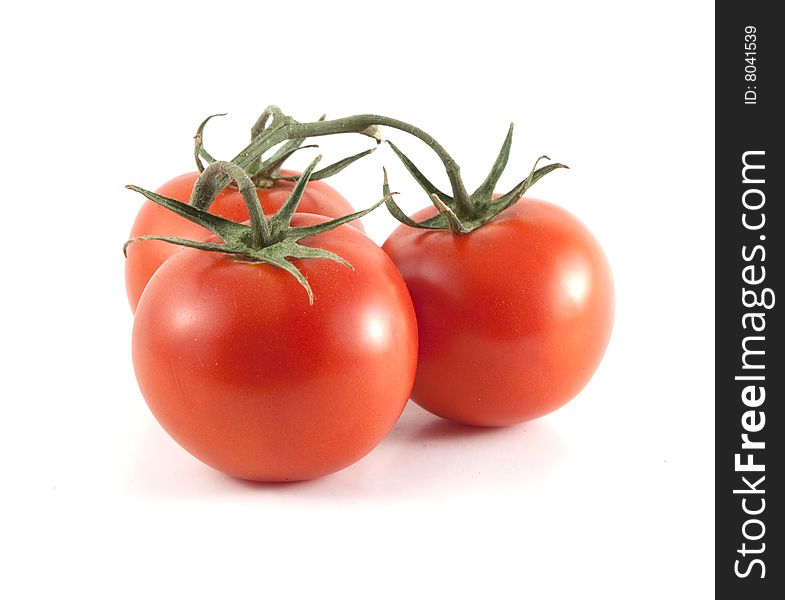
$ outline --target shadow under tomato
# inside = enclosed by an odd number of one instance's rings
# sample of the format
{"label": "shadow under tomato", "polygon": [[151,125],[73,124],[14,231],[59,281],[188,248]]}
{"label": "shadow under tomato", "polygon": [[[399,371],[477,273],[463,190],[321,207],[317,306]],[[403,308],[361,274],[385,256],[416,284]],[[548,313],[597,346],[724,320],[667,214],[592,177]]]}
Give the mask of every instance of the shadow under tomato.
{"label": "shadow under tomato", "polygon": [[223,495],[220,489],[221,484],[214,477],[225,477],[188,454],[150,417],[149,422],[142,433],[138,443],[137,453],[131,464],[127,482],[132,494],[147,497],[174,500],[200,498]]}
{"label": "shadow under tomato", "polygon": [[471,427],[450,422],[432,415],[410,402],[397,425],[380,445],[361,461],[338,473],[312,481],[285,483],[258,483],[227,478],[228,487],[253,493],[283,496],[293,502],[372,500],[411,500],[420,498],[473,493],[483,489],[510,486],[526,486],[542,480],[555,470],[566,453],[565,444],[557,430],[542,419],[512,427],[498,428]]}
{"label": "shadow under tomato", "polygon": [[486,489],[534,485],[548,477],[555,470],[566,452],[566,445],[559,433],[545,418],[511,427],[491,428],[465,426],[436,417],[410,402],[399,421],[384,441],[363,459],[340,472],[315,480],[291,482],[256,482],[233,478],[210,468],[190,456],[153,423],[140,444],[140,451],[132,472],[132,486],[141,494],[172,499],[202,499],[238,496],[250,500],[272,496],[286,499],[287,504],[365,500],[372,501],[407,501],[422,498],[472,494]]}
{"label": "shadow under tomato", "polygon": [[437,417],[433,417],[429,423],[424,424],[413,432],[409,437],[414,441],[418,441],[426,443],[435,442],[457,438],[476,438],[491,437],[506,429],[497,427],[480,427],[461,424],[450,421]]}

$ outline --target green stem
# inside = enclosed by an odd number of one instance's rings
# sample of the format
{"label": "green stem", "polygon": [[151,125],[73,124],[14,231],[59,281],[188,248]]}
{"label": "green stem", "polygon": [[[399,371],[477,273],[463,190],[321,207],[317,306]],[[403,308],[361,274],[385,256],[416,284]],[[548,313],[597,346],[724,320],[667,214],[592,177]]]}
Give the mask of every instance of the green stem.
{"label": "green stem", "polygon": [[385,116],[370,114],[364,114],[338,119],[305,123],[300,123],[289,117],[282,117],[254,139],[250,145],[232,161],[242,165],[252,157],[259,156],[281,142],[291,139],[306,138],[345,133],[365,133],[377,126],[385,126],[405,132],[418,138],[430,147],[437,155],[445,167],[452,189],[456,205],[462,209],[468,207],[469,197],[460,175],[460,167],[444,147],[435,140],[431,135],[419,128],[403,121]]}
{"label": "green stem", "polygon": [[251,139],[255,138],[266,130],[268,121],[272,118],[273,123],[274,122],[284,116],[284,115],[280,108],[274,105],[270,105],[263,111],[251,129]]}
{"label": "green stem", "polygon": [[214,199],[227,185],[226,179],[227,177],[235,181],[248,209],[254,244],[261,244],[270,239],[271,235],[270,225],[262,210],[256,191],[256,186],[244,169],[233,163],[225,161],[217,161],[207,166],[196,182],[189,203],[196,208],[203,210],[207,210]]}
{"label": "green stem", "polygon": [[[274,105],[270,105],[262,112],[252,127],[251,132],[251,141],[264,133],[267,130],[268,120],[271,126],[277,121],[285,116],[279,107]],[[250,173],[253,174],[262,169],[263,159],[260,153],[254,162],[245,169]]]}
{"label": "green stem", "polygon": [[206,117],[199,126],[194,137],[194,156],[197,167],[200,173],[204,171],[204,166],[201,160],[203,157],[210,163],[215,162],[215,159],[205,150],[203,143],[203,136],[204,130],[208,122],[213,118],[219,116],[225,116],[227,113],[217,113]]}

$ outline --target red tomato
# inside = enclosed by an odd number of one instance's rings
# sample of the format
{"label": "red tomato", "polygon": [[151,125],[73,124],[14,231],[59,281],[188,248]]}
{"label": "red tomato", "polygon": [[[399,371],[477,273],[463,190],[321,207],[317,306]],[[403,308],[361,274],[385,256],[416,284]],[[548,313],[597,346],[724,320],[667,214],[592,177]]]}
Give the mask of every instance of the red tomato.
{"label": "red tomato", "polygon": [[[304,480],[331,473],[354,463],[376,446],[394,425],[408,400],[417,365],[417,331],[413,307],[402,278],[386,254],[363,234],[347,225],[303,240],[302,244],[331,250],[351,263],[355,270],[328,259],[293,259],[313,288],[314,304],[310,306],[307,292],[290,273],[268,264],[241,262],[223,254],[184,248],[164,263],[151,280],[140,301],[133,330],[133,361],[140,388],[153,414],[173,438],[198,459],[219,470],[239,478],[264,481]],[[300,227],[326,221],[324,217],[297,213],[292,224]]]}
{"label": "red tomato", "polygon": [[[412,399],[436,415],[470,425],[503,426],[535,418],[561,407],[585,386],[601,360],[611,332],[614,310],[613,284],[610,267],[600,247],[585,226],[566,210],[548,203],[524,198],[482,227],[462,236],[445,230],[430,231],[399,226],[382,246],[404,276],[414,304],[419,328],[420,355]],[[428,208],[414,216],[419,221],[434,215],[436,209]]]}
{"label": "red tomato", "polygon": [[[149,280],[162,263],[182,248],[165,242],[147,241],[129,246],[126,263],[126,285],[129,302],[134,311]],[[207,230],[152,202],[146,202],[139,211],[130,234],[131,238],[147,234],[154,234],[200,240],[211,235]],[[309,181],[296,211],[316,214],[334,218],[354,212],[353,206],[334,189],[322,181]],[[247,208],[240,194],[235,187],[230,187],[218,194],[210,209],[211,213],[240,223],[249,219]],[[195,182],[200,175],[197,171],[173,178],[156,190],[161,195],[184,202],[188,201]],[[259,188],[257,192],[264,211],[270,215],[278,210],[291,192],[294,182],[278,181],[273,188]],[[300,173],[282,170],[282,176],[296,176]],[[351,225],[360,230],[365,231],[359,221],[352,221]]]}

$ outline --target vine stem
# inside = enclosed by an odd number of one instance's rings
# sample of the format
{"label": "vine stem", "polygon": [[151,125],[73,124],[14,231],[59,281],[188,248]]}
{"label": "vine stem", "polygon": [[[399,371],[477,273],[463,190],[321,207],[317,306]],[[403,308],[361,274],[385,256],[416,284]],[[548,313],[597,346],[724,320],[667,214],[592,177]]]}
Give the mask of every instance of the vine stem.
{"label": "vine stem", "polygon": [[[273,124],[279,119],[286,117],[280,108],[274,105],[267,106],[252,127],[251,132],[251,141],[264,133],[268,126],[268,120]],[[263,161],[261,153],[256,159],[248,168],[248,172],[253,173],[257,172],[262,167]]]}
{"label": "vine stem", "polygon": [[460,167],[444,147],[429,134],[418,127],[397,119],[375,114],[362,114],[339,119],[302,123],[296,121],[290,117],[281,117],[275,120],[259,135],[232,161],[242,165],[250,158],[257,157],[266,152],[276,145],[287,140],[323,136],[344,133],[363,133],[370,135],[368,131],[377,126],[385,126],[405,132],[418,138],[430,147],[437,155],[445,167],[451,186],[456,205],[461,208],[468,207],[469,197],[460,175]]}
{"label": "vine stem", "polygon": [[255,138],[262,133],[267,127],[267,122],[272,118],[273,121],[284,116],[284,115],[280,108],[274,105],[270,105],[263,111],[251,129],[251,139]]}
{"label": "vine stem", "polygon": [[224,161],[217,161],[207,166],[197,181],[192,192],[190,204],[196,208],[203,210],[210,205],[217,194],[224,189],[226,183],[222,180],[227,177],[235,181],[248,209],[254,242],[258,244],[265,242],[271,238],[271,227],[261,208],[256,191],[256,186],[244,169],[233,163]]}

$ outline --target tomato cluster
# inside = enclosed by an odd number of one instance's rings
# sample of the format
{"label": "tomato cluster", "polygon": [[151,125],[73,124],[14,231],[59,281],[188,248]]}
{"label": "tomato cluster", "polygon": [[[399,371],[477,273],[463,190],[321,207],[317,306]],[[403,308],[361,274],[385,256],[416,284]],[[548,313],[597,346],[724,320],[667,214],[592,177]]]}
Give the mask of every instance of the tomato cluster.
{"label": "tomato cluster", "polygon": [[[301,125],[287,118],[264,131],[231,163],[215,162],[203,172],[178,176],[151,193],[137,188],[151,201],[139,211],[127,249],[126,280],[129,301],[135,313],[132,359],[142,393],[156,419],[179,444],[206,464],[235,477],[263,481],[288,481],[314,478],[343,469],[371,451],[393,427],[409,398],[436,415],[465,424],[484,426],[510,425],[548,414],[574,397],[588,382],[602,358],[612,329],[614,302],[611,269],[596,239],[573,215],[555,205],[522,196],[538,178],[563,165],[556,163],[537,169],[506,195],[492,191],[507,160],[512,129],[486,182],[473,194],[467,194],[459,178],[451,177],[452,195],[437,190],[393,144],[393,150],[432,199],[433,205],[410,218],[403,214],[391,196],[385,176],[383,203],[401,223],[381,248],[364,235],[358,214],[339,193],[322,181],[311,180],[315,162],[301,175],[276,169],[274,178],[258,186],[248,166],[259,166],[261,152],[282,140],[355,131],[377,136],[369,124],[403,128],[400,122],[373,115]],[[405,130],[427,141],[452,173],[457,172],[448,153],[423,131],[408,125]]]}

